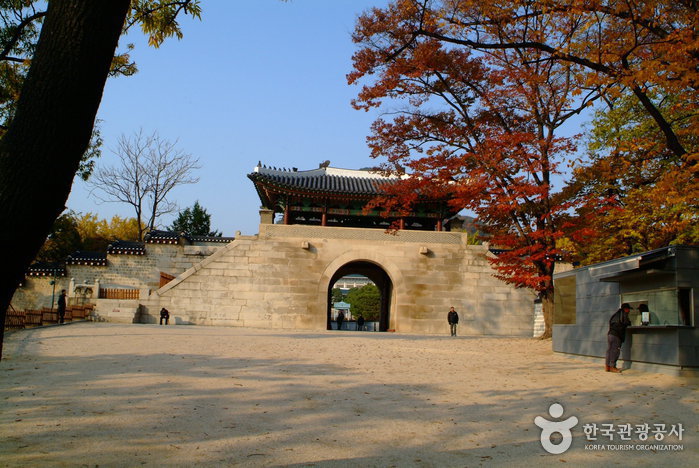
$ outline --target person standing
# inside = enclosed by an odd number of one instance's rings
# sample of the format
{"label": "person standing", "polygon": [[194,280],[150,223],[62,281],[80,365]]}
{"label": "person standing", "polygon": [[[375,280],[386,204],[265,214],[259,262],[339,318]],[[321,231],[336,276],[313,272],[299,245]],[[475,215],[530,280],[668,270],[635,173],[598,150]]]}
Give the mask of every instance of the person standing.
{"label": "person standing", "polygon": [[627,303],[623,303],[620,308],[613,314],[609,320],[609,328],[607,336],[608,346],[606,354],[605,370],[608,372],[621,373],[621,369],[617,368],[616,364],[619,357],[622,345],[625,339],[626,329],[630,324],[629,313],[632,307]]}
{"label": "person standing", "polygon": [[343,311],[339,311],[337,318],[337,330],[341,330],[343,322],[344,322],[345,316]]}
{"label": "person standing", "polygon": [[63,324],[64,322],[66,307],[66,289],[62,289],[57,301],[57,305],[58,319],[59,324]]}
{"label": "person standing", "polygon": [[357,329],[358,331],[362,331],[364,328],[365,319],[364,318],[362,314],[361,313],[357,319]]}
{"label": "person standing", "polygon": [[457,331],[457,325],[459,321],[459,317],[457,312],[456,312],[454,307],[452,306],[449,311],[448,314],[448,322],[450,326],[451,337],[452,336],[456,336],[457,334],[456,329]]}

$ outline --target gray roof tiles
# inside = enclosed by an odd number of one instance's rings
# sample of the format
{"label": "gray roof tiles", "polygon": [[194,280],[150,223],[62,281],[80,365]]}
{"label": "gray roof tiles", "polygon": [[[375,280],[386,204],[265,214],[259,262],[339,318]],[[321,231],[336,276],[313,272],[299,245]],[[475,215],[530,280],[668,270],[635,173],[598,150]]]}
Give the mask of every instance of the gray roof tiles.
{"label": "gray roof tiles", "polygon": [[258,166],[248,177],[255,182],[261,182],[281,186],[285,188],[307,191],[331,193],[344,193],[369,196],[381,195],[380,186],[395,181],[397,177],[387,177],[372,171],[362,170],[352,170],[327,167],[306,171],[288,170]]}

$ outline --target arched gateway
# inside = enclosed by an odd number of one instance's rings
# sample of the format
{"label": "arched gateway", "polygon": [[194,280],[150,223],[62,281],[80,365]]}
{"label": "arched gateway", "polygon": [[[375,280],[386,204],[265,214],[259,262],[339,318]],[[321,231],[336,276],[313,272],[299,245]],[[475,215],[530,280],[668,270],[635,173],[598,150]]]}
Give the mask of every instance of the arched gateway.
{"label": "arched gateway", "polygon": [[[454,213],[444,200],[425,200],[403,218],[386,219],[377,212],[363,210],[367,201],[379,194],[381,186],[396,181],[374,173],[322,167],[311,171],[285,170],[258,166],[250,176],[262,202],[260,232],[255,236],[242,236],[178,276],[142,304],[148,318],[164,306],[184,323],[328,330],[330,288],[339,277],[351,272],[369,276],[382,290],[381,329],[412,333],[448,333],[446,315],[451,305],[461,314],[461,334],[495,334],[531,336],[533,324],[533,295],[525,290],[514,288],[494,278],[486,257],[489,253],[487,247],[467,245],[465,233],[450,231]],[[402,228],[395,232],[386,232],[389,221]]]}
{"label": "arched gateway", "polygon": [[352,274],[358,274],[369,278],[378,288],[380,295],[379,331],[386,331],[389,329],[390,317],[390,307],[393,288],[391,279],[384,269],[375,263],[360,260],[347,263],[337,270],[331,279],[327,291],[327,329],[331,331],[331,298],[332,294],[331,289],[334,283],[344,276]]}

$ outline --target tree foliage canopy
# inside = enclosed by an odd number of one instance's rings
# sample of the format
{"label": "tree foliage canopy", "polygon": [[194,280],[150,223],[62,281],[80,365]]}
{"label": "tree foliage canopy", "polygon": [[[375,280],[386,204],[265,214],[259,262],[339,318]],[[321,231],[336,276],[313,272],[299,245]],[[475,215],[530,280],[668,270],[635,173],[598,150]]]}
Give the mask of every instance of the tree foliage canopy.
{"label": "tree foliage canopy", "polygon": [[67,256],[79,250],[105,252],[109,244],[116,240],[133,241],[138,240],[139,231],[135,218],[123,218],[115,215],[111,220],[99,219],[97,215],[92,213],[87,213],[83,215],[70,211],[60,216],[54,223],[52,229],[37,256],[37,261],[56,262],[63,262]]}
{"label": "tree foliage canopy", "polygon": [[[682,96],[681,102],[695,113],[699,102],[695,91],[699,83],[699,33],[696,20],[699,7],[693,0],[648,0],[641,2],[630,2],[623,0],[498,0],[487,2],[476,0],[447,1],[443,0],[401,0],[394,3],[400,8],[414,10],[416,19],[411,30],[412,37],[424,36],[486,54],[507,50],[540,52],[541,60],[574,64],[580,67],[579,77],[583,85],[578,92],[590,87],[599,88],[610,102],[628,90],[633,94],[656,124],[668,149],[679,156],[687,154],[681,133],[673,128],[670,120],[653,99],[653,93]],[[533,21],[546,21],[552,28],[549,34],[524,37],[510,34]],[[687,157],[684,162],[697,164],[695,158]],[[691,125],[696,128],[696,117]]]}
{"label": "tree foliage canopy", "polygon": [[380,316],[381,295],[378,287],[374,284],[368,284],[358,288],[351,288],[345,297],[344,301],[350,304],[352,316],[356,318],[361,315],[368,321],[378,321]]}
{"label": "tree foliage canopy", "polygon": [[[681,157],[668,150],[655,123],[633,95],[627,94],[615,100],[613,107],[597,110],[588,139],[588,161],[574,169],[574,177],[570,184],[571,195],[585,201],[578,214],[590,228],[591,233],[584,242],[576,243],[577,261],[587,264],[658,248],[671,244],[699,244],[699,211],[692,187],[694,183],[691,171],[682,170],[683,162]],[[676,105],[676,95],[659,100],[661,110],[669,116],[680,131],[687,121],[681,107]],[[684,139],[685,147],[696,152],[697,137]]]}
{"label": "tree foliage canopy", "polygon": [[344,295],[341,289],[339,288],[333,288],[331,292],[331,299],[333,303],[340,302],[344,301]]}
{"label": "tree foliage canopy", "polygon": [[[373,8],[358,19],[353,39],[360,45],[348,82],[364,83],[354,104],[357,109],[390,108],[373,126],[369,142],[374,157],[385,158],[384,170],[411,175],[376,202],[392,208],[409,205],[420,195],[450,197],[459,208],[469,208],[477,214],[489,241],[506,251],[492,259],[501,279],[537,291],[544,302],[545,336],[550,333],[553,262],[565,254],[560,244],[584,246],[595,238],[591,218],[600,209],[627,227],[634,221],[647,223],[642,242],[634,242],[633,250],[690,237],[696,220],[697,170],[695,135],[699,134],[697,111],[698,57],[696,2],[659,0],[645,2],[568,0],[516,0],[483,2],[479,0],[395,0],[385,8]],[[634,103],[636,113],[643,114],[643,125],[633,128],[628,123],[623,135],[606,134],[599,119],[598,136],[610,157],[594,157],[592,163],[577,164],[576,181],[564,190],[554,190],[553,181],[572,160],[577,139],[560,137],[560,126],[589,107],[603,102],[610,108],[624,107],[624,99]],[[613,201],[601,190],[603,181],[621,180]],[[634,164],[635,181],[617,171]],[[619,136],[626,138],[627,147],[609,145]],[[653,196],[643,200],[650,186]]]}
{"label": "tree foliage canopy", "polygon": [[[4,132],[14,115],[20,92],[30,66],[43,21],[46,15],[47,2],[34,0],[0,0],[0,136]],[[177,18],[182,13],[187,14],[200,19],[201,9],[199,0],[172,1],[164,0],[133,0],[131,4],[124,32],[135,26],[139,26],[149,36],[149,44],[158,48],[166,38],[174,36],[179,39],[183,36]],[[88,179],[94,169],[95,159],[100,157],[102,141],[99,126],[95,126],[88,150],[83,154],[77,175],[84,180]],[[129,52],[134,48],[133,44],[127,44],[124,52],[119,52],[113,57],[110,76],[130,76],[137,72],[136,64],[130,59]]]}
{"label": "tree foliage canopy", "polygon": [[182,232],[192,235],[217,236],[221,236],[221,233],[211,230],[211,215],[200,205],[198,201],[195,201],[194,205],[179,212],[177,217],[169,228],[171,231]]}
{"label": "tree foliage canopy", "polygon": [[[490,242],[507,249],[492,260],[500,278],[517,286],[531,288],[550,303],[553,290],[552,278],[554,261],[560,254],[557,243],[564,233],[571,204],[553,189],[551,179],[575,148],[572,140],[558,135],[559,127],[600,96],[599,87],[592,87],[583,94],[574,93],[579,89],[579,65],[542,60],[541,51],[503,48],[482,54],[460,44],[451,44],[426,34],[415,34],[425,28],[437,35],[455,34],[461,36],[469,33],[467,25],[446,24],[442,17],[453,2],[426,2],[396,1],[383,10],[375,9],[359,18],[353,39],[362,46],[354,56],[354,71],[347,76],[350,83],[365,82],[354,104],[358,109],[405,104],[374,123],[369,141],[373,156],[388,159],[383,169],[399,173],[406,172],[410,177],[391,187],[381,202],[391,211],[410,206],[419,196],[448,197],[457,208],[474,210]],[[529,22],[496,33],[483,31],[483,38],[503,44],[512,41],[528,41],[555,33],[555,28],[546,17],[532,16]]]}
{"label": "tree foliage canopy", "polygon": [[47,237],[37,256],[36,260],[42,262],[62,262],[70,254],[82,248],[82,241],[80,233],[78,229],[77,220],[74,213],[68,212],[57,218],[52,227],[51,231]]}

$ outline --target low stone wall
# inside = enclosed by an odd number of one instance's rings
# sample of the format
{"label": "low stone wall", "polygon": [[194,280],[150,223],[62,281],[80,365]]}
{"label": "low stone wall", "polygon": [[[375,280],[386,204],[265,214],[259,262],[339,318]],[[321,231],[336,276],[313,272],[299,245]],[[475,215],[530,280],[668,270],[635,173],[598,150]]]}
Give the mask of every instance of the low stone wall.
{"label": "low stone wall", "polygon": [[54,307],[62,289],[69,290],[69,279],[65,277],[57,277],[55,287],[50,283],[55,279],[50,276],[40,276],[38,277],[28,277],[16,291],[12,299],[11,304],[16,310],[29,309],[40,309],[45,307],[52,308],[52,302]]}
{"label": "low stone wall", "polygon": [[140,300],[136,299],[127,300],[111,299],[97,299],[95,302],[95,308],[93,313],[95,321],[105,321],[119,323],[142,323]]}

